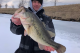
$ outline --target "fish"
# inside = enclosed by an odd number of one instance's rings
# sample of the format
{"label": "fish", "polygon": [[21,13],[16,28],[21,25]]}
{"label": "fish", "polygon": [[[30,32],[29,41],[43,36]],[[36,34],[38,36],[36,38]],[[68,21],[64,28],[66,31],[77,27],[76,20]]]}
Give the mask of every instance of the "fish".
{"label": "fish", "polygon": [[17,14],[17,17],[20,18],[22,24],[28,35],[29,36],[35,41],[38,43],[43,44],[41,45],[49,46],[55,49],[57,53],[65,53],[66,49],[67,48],[63,45],[52,40],[51,37],[52,35],[55,36],[55,34],[51,32],[46,30],[43,24],[40,20],[39,17],[32,12],[26,8],[24,7],[19,8],[18,10],[16,10],[14,14]]}

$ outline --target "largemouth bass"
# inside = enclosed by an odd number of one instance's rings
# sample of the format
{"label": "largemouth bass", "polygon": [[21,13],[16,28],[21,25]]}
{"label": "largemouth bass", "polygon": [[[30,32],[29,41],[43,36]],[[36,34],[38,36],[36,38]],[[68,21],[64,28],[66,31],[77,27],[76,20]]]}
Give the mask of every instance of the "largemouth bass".
{"label": "largemouth bass", "polygon": [[64,53],[66,51],[66,47],[58,43],[57,43],[51,39],[51,35],[53,34],[54,37],[55,34],[51,32],[52,34],[51,34],[47,31],[42,23],[39,19],[38,16],[37,16],[32,12],[27,9],[26,9],[23,7],[19,8],[14,14],[18,14],[17,17],[19,17],[23,26],[27,33],[32,39],[38,43],[42,44],[43,45],[53,47],[57,52],[58,53]]}

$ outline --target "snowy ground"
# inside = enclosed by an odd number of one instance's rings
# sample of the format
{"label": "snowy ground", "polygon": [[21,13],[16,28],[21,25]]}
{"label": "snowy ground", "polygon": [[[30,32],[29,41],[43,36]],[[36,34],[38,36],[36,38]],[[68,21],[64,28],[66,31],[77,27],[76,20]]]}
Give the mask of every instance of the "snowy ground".
{"label": "snowy ground", "polygon": [[[65,45],[67,49],[65,53],[80,53],[80,23],[78,22],[71,22],[67,21],[53,20],[53,21],[55,27],[56,35],[55,41],[64,45],[64,47]],[[4,14],[0,14],[0,53],[14,53],[14,51],[18,48],[20,41],[21,36],[20,35],[16,35],[12,33],[11,34],[10,27],[10,19],[12,16],[13,15]],[[50,53],[56,53],[56,51],[52,52]]]}

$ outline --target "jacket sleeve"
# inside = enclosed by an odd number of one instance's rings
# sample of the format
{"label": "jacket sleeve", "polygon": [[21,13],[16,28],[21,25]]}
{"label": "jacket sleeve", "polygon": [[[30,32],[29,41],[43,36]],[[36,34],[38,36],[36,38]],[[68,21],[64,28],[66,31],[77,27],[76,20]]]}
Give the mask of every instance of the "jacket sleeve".
{"label": "jacket sleeve", "polygon": [[49,28],[53,29],[51,31],[55,33],[55,30],[54,25],[52,21],[52,20],[51,18],[48,24]]}
{"label": "jacket sleeve", "polygon": [[10,26],[10,31],[15,34],[20,35],[20,34],[24,34],[24,29],[22,25],[17,25],[19,26],[16,25],[10,20],[11,21]]}

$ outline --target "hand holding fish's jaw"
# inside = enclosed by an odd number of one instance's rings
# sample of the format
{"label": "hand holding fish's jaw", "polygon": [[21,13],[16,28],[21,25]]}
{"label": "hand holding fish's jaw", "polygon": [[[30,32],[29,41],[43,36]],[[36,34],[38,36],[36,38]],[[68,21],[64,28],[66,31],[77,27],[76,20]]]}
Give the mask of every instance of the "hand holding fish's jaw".
{"label": "hand holding fish's jaw", "polygon": [[18,14],[14,14],[11,19],[14,24],[17,25],[21,25],[21,21]]}
{"label": "hand holding fish's jaw", "polygon": [[[24,17],[22,14],[25,12],[21,12],[21,9],[18,9],[14,14],[11,19],[13,23],[17,25],[21,25],[21,22],[20,17]],[[25,22],[24,21],[24,23],[25,23]]]}
{"label": "hand holding fish's jaw", "polygon": [[26,8],[22,7],[17,10],[15,12],[13,16],[16,18],[16,17],[19,18],[20,18],[25,11],[25,9]]}

